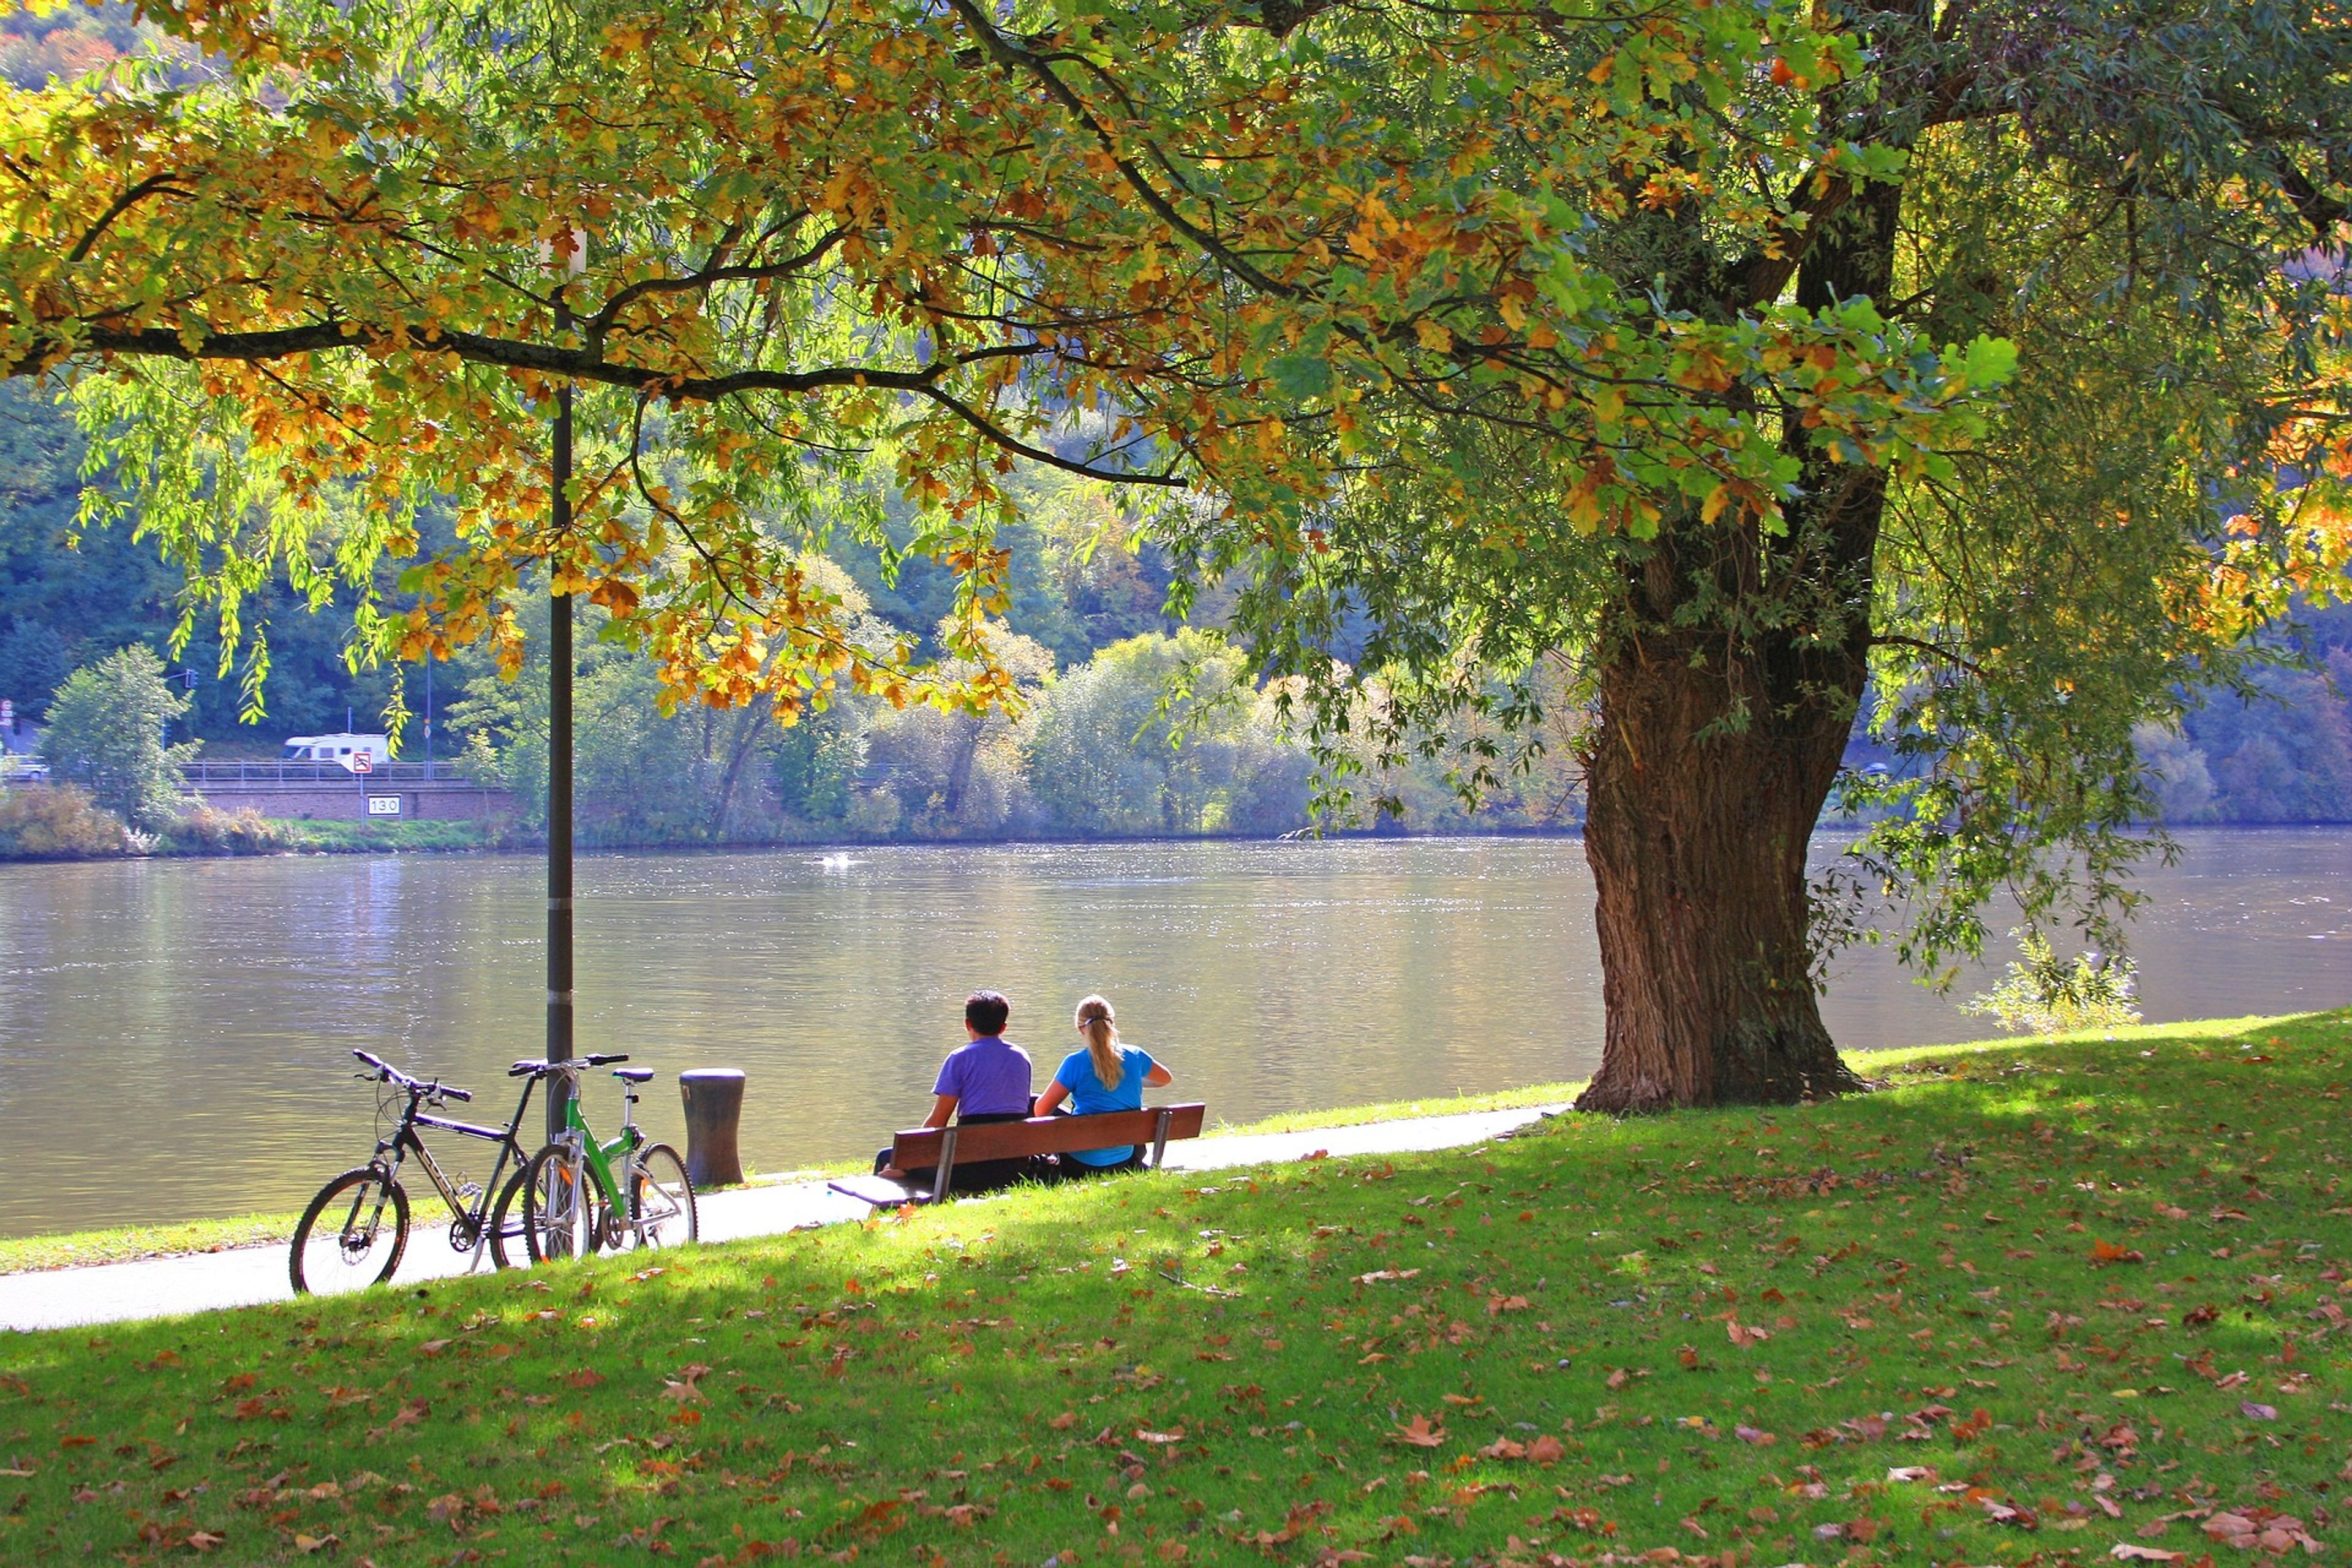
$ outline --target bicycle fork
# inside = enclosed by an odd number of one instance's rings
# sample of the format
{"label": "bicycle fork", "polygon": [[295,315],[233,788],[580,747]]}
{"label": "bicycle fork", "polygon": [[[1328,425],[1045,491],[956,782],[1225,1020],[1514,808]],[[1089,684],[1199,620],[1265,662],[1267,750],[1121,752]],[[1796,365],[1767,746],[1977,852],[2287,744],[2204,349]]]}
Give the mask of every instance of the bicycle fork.
{"label": "bicycle fork", "polygon": [[596,1176],[587,1154],[589,1146],[583,1128],[578,1125],[568,1126],[557,1142],[565,1152],[557,1168],[562,1173],[562,1193],[541,1194],[547,1200],[550,1217],[560,1220],[569,1256],[582,1258],[597,1250],[601,1238],[597,1234],[598,1222],[591,1194]]}
{"label": "bicycle fork", "polygon": [[366,1202],[366,1186],[360,1188],[341,1230],[340,1243],[348,1253],[356,1237],[365,1237],[371,1245],[380,1226],[392,1189],[396,1185],[403,1159],[403,1151],[396,1142],[389,1146],[380,1143],[371,1164],[379,1174],[373,1200],[362,1226],[361,1209]]}

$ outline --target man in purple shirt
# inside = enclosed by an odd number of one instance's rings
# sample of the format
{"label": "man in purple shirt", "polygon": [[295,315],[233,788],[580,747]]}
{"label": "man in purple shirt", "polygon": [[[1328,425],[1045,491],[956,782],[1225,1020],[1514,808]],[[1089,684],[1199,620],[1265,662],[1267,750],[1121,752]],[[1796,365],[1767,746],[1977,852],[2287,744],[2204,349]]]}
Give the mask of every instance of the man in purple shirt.
{"label": "man in purple shirt", "polygon": [[[946,1127],[951,1119],[962,1125],[1027,1118],[1032,1103],[1032,1062],[1025,1050],[1002,1037],[1010,1016],[1010,1001],[998,992],[984,990],[972,994],[964,1005],[968,1043],[947,1056],[934,1085],[935,1104],[921,1126],[933,1129]],[[959,1163],[955,1170],[955,1190],[971,1192],[1015,1180],[1029,1173],[1032,1161],[1013,1160]],[[894,1178],[911,1174],[890,1164],[890,1149],[877,1153],[877,1173]]]}

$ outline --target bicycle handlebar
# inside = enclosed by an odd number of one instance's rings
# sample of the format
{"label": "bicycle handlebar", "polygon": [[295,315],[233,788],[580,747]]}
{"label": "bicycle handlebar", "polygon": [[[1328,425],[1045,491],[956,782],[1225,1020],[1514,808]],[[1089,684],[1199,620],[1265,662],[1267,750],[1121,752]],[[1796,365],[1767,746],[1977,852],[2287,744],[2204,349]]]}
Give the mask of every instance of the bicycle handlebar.
{"label": "bicycle handlebar", "polygon": [[509,1077],[513,1078],[545,1075],[554,1073],[575,1074],[583,1068],[628,1061],[627,1054],[595,1054],[558,1062],[539,1058],[517,1060],[509,1068]]}
{"label": "bicycle handlebar", "polygon": [[373,1070],[368,1075],[381,1081],[396,1083],[408,1091],[427,1098],[446,1098],[469,1103],[474,1096],[468,1091],[434,1080],[419,1080],[392,1067],[380,1058],[363,1050],[353,1049],[352,1054]]}

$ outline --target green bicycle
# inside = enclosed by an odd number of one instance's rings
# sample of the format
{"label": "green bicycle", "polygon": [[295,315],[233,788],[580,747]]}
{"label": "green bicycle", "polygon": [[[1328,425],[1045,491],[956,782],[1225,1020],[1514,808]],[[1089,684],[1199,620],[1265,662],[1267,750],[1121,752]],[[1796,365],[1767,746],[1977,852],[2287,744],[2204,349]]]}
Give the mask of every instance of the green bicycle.
{"label": "green bicycle", "polygon": [[522,1239],[531,1262],[584,1256],[599,1250],[623,1251],[682,1245],[696,1240],[698,1226],[695,1195],[681,1156],[667,1143],[647,1143],[635,1119],[639,1086],[655,1076],[651,1068],[619,1068],[612,1075],[622,1083],[624,1117],[619,1135],[598,1143],[583,1118],[578,1080],[583,1068],[626,1061],[626,1055],[598,1055],[549,1066],[550,1071],[564,1073],[572,1091],[566,1098],[564,1132],[533,1154],[520,1186]]}

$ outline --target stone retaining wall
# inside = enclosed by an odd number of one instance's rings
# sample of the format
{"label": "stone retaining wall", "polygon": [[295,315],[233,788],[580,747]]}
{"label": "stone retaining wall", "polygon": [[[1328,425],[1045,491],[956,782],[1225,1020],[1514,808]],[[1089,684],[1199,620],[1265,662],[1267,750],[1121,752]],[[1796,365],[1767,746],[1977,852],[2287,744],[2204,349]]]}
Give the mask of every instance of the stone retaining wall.
{"label": "stone retaining wall", "polygon": [[[231,813],[250,809],[266,817],[305,820],[451,820],[492,822],[514,817],[518,809],[510,793],[459,781],[408,782],[369,788],[356,776],[352,782],[287,783],[243,786],[223,784],[192,788],[210,807]],[[397,800],[397,813],[369,812],[370,800]]]}

